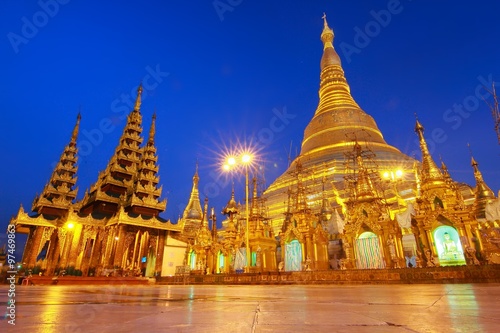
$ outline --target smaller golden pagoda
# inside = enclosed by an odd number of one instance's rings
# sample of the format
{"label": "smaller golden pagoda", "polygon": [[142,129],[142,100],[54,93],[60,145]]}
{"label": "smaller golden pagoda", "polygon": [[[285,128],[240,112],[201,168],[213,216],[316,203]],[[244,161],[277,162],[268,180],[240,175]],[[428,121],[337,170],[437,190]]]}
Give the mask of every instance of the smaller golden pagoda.
{"label": "smaller golden pagoda", "polygon": [[193,239],[196,231],[200,227],[203,217],[203,212],[201,206],[198,187],[199,186],[198,165],[196,163],[196,170],[193,179],[192,189],[190,195],[188,203],[178,224],[182,226],[183,234],[184,238]]}

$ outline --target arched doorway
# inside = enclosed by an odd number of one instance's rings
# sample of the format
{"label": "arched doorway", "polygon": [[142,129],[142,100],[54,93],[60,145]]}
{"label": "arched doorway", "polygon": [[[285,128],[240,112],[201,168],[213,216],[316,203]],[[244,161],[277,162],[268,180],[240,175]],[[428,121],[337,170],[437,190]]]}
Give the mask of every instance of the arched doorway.
{"label": "arched doorway", "polygon": [[224,273],[226,264],[225,263],[225,256],[222,251],[219,251],[218,254],[218,264],[215,268],[216,273]]}
{"label": "arched doorway", "polygon": [[356,253],[356,264],[358,269],[375,269],[384,268],[385,264],[382,253],[378,237],[374,232],[366,231],[361,234],[356,241],[356,245],[355,249]]}
{"label": "arched doorway", "polygon": [[302,271],[302,247],[300,243],[296,238],[288,243],[285,244],[285,271]]}
{"label": "arched doorway", "polygon": [[189,262],[190,270],[195,270],[197,269],[196,264],[196,255],[195,251],[191,251],[189,255]]}
{"label": "arched doorway", "polygon": [[440,266],[466,265],[465,256],[464,258],[463,250],[459,235],[455,228],[448,226],[440,226],[434,230],[433,235],[435,245],[439,260]]}

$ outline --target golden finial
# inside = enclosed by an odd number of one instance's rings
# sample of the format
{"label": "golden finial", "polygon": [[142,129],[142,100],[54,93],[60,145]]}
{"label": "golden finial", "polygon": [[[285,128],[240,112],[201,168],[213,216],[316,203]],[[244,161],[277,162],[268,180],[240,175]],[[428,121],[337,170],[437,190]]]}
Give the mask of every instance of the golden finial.
{"label": "golden finial", "polygon": [[140,111],[141,101],[141,95],[143,90],[142,86],[142,82],[141,82],[137,90],[137,96],[134,108],[135,111]]}
{"label": "golden finial", "polygon": [[420,124],[416,111],[414,114],[416,122],[415,128],[415,132],[420,133],[418,132],[423,132],[424,130],[424,128],[421,123]]}
{"label": "golden finial", "polygon": [[199,180],[198,169],[198,159],[196,160],[195,173],[193,177],[193,184],[194,182],[197,186]]}
{"label": "golden finial", "polygon": [[152,117],[152,121],[149,134],[149,142],[154,142],[155,130],[156,112],[157,111],[155,111]]}
{"label": "golden finial", "polygon": [[473,156],[473,155],[470,143],[467,143],[467,145],[471,158],[471,166],[472,166],[476,169],[478,165],[478,164],[475,160]]}
{"label": "golden finial", "polygon": [[78,134],[80,121],[81,119],[81,114],[79,110],[77,117],[77,121],[74,128],[72,135],[71,141],[74,142],[75,142]]}
{"label": "golden finial", "polygon": [[324,20],[324,27],[323,31],[321,35],[321,39],[326,47],[333,47],[332,44],[334,36],[333,30],[329,27],[326,18],[326,13],[323,13],[322,19]]}

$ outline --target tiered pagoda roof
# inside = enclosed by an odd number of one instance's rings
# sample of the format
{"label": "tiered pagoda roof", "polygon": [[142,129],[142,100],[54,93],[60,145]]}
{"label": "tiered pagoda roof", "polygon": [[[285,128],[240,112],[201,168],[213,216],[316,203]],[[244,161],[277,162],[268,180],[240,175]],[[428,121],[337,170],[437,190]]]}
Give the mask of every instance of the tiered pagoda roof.
{"label": "tiered pagoda roof", "polygon": [[42,193],[35,198],[32,207],[32,211],[39,214],[61,216],[66,215],[70,209],[77,195],[78,188],[74,188],[77,180],[76,174],[77,170],[77,148],[76,143],[81,117],[79,113],[70,141],[62,153],[59,161],[54,169],[50,179],[43,189]]}

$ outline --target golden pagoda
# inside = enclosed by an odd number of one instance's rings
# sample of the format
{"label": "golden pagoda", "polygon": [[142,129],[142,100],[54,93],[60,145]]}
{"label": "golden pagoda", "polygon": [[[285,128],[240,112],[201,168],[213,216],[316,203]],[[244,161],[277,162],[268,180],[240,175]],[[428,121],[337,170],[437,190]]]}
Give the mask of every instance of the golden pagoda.
{"label": "golden pagoda", "polygon": [[77,151],[76,142],[82,115],[78,114],[76,123],[69,143],[65,148],[58,163],[55,168],[49,181],[40,195],[35,198],[32,205],[32,211],[41,214],[59,216],[65,215],[71,207],[72,203],[75,199],[79,188],[74,188],[77,181],[76,172],[77,174]]}
{"label": "golden pagoda", "polygon": [[[307,196],[308,205],[312,209],[320,210],[322,203],[322,179],[327,178],[335,187],[341,199],[346,199],[348,194],[345,188],[345,177],[352,172],[345,165],[346,154],[351,153],[356,142],[374,153],[373,161],[376,171],[381,174],[401,170],[403,174],[397,192],[406,199],[416,196],[413,190],[415,181],[413,169],[415,160],[402,153],[396,148],[386,143],[373,118],[360,108],[351,95],[349,86],[346,80],[339,56],[333,47],[334,32],[329,26],[324,15],[324,26],[321,38],[323,45],[323,54],[320,65],[321,72],[320,76],[319,103],[312,119],[305,130],[300,153],[285,172],[272,183],[264,193],[275,233],[280,230],[284,220],[288,188],[297,182],[292,175],[298,160],[302,162],[302,168],[305,175],[304,184],[312,194]],[[339,201],[335,197],[333,188],[326,188],[326,198],[332,202]],[[393,192],[392,199],[396,196]]]}
{"label": "golden pagoda", "polygon": [[187,239],[193,239],[196,231],[200,228],[204,214],[202,210],[200,201],[199,196],[199,188],[198,190],[199,183],[198,168],[198,164],[196,164],[196,169],[195,173],[193,177],[193,182],[192,189],[190,194],[190,198],[181,218],[178,223],[182,226],[183,234]]}

